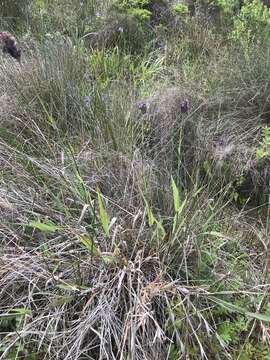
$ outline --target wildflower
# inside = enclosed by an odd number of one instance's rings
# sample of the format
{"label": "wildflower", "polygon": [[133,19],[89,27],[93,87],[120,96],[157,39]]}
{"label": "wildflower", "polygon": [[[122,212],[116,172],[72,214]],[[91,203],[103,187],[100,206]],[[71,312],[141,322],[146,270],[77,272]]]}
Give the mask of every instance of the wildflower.
{"label": "wildflower", "polygon": [[91,100],[91,96],[85,96],[84,99],[84,104],[88,107],[90,107],[92,99]]}
{"label": "wildflower", "polygon": [[124,32],[124,28],[121,26],[119,26],[117,30],[119,33],[123,33]]}
{"label": "wildflower", "polygon": [[138,107],[142,114],[145,114],[147,111],[147,107],[146,103],[140,103]]}
{"label": "wildflower", "polygon": [[102,17],[102,14],[100,12],[96,12],[95,15],[95,16],[99,18],[100,17]]}
{"label": "wildflower", "polygon": [[219,146],[225,146],[225,140],[223,138],[219,138],[218,143]]}
{"label": "wildflower", "polygon": [[186,98],[182,100],[180,104],[181,113],[186,113],[189,109],[189,105],[188,98],[187,100]]}
{"label": "wildflower", "polygon": [[162,41],[157,41],[156,46],[160,49],[162,50],[165,49],[165,43]]}

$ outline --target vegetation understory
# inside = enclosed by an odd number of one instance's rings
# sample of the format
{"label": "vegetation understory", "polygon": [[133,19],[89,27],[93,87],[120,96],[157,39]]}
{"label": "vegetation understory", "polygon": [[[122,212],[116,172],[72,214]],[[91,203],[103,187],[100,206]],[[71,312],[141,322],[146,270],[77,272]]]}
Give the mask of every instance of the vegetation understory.
{"label": "vegetation understory", "polygon": [[0,28],[15,33],[22,48],[22,67],[4,53],[0,61],[0,359],[118,360],[239,359],[270,359],[270,253],[270,196],[269,192],[270,128],[270,10],[260,0],[200,1],[132,0],[83,0],[8,0],[0,2]]}

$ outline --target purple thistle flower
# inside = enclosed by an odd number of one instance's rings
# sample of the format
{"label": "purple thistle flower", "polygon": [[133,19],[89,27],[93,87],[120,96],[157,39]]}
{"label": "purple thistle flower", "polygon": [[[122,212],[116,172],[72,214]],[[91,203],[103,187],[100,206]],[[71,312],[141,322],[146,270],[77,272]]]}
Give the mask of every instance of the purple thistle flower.
{"label": "purple thistle flower", "polygon": [[182,100],[180,104],[180,107],[181,113],[185,113],[188,112],[189,108],[189,104],[188,99],[186,99],[186,98]]}
{"label": "purple thistle flower", "polygon": [[162,50],[165,49],[165,43],[162,41],[157,41],[156,46],[160,49]]}
{"label": "purple thistle flower", "polygon": [[92,106],[91,105],[91,103],[92,99],[91,96],[85,96],[84,99],[84,104],[88,107]]}
{"label": "purple thistle flower", "polygon": [[138,107],[142,114],[145,114],[147,111],[147,107],[146,103],[140,103],[138,106]]}
{"label": "purple thistle flower", "polygon": [[124,28],[121,26],[119,26],[117,30],[119,33],[123,33],[124,32]]}

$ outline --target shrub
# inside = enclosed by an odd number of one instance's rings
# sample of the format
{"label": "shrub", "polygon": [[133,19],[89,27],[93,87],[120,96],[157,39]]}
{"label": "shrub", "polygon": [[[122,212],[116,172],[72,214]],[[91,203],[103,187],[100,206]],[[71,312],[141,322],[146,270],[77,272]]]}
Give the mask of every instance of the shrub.
{"label": "shrub", "polygon": [[114,2],[113,7],[117,10],[121,12],[126,12],[130,15],[135,17],[140,21],[143,23],[150,19],[151,12],[145,8],[150,2],[150,0],[137,0],[129,2],[121,0],[119,0]]}
{"label": "shrub", "polygon": [[157,25],[163,23],[168,23],[168,18],[171,18],[171,11],[169,3],[165,0],[135,0],[131,1],[119,0],[115,0],[113,7],[119,11],[126,12],[131,15],[135,16],[138,20],[143,22],[151,20],[153,25]]}
{"label": "shrub", "polygon": [[175,14],[184,15],[182,14],[187,14],[188,12],[188,6],[184,4],[176,4],[173,8],[173,12],[174,10]]}
{"label": "shrub", "polygon": [[154,41],[156,28],[166,26],[173,23],[173,17],[171,8],[166,1],[137,1],[129,2],[117,0],[113,2],[111,7],[109,7],[98,26],[99,30],[97,31],[92,31],[87,38],[89,41],[91,46],[98,47],[104,46],[108,48],[117,46],[119,48],[133,53],[138,53],[151,48],[152,44]]}
{"label": "shrub", "polygon": [[236,40],[247,44],[250,42],[254,42],[268,41],[270,30],[270,10],[259,0],[255,0],[251,1],[246,1],[242,7],[238,17],[234,18],[234,28],[232,34],[232,38]]}

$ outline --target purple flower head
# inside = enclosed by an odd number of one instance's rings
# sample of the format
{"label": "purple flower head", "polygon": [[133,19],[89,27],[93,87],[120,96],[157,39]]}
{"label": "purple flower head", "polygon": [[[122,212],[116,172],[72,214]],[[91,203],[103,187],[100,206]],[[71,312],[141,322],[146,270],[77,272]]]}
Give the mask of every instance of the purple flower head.
{"label": "purple flower head", "polygon": [[224,146],[225,144],[225,143],[224,139],[220,138],[219,137],[218,144],[220,146]]}
{"label": "purple flower head", "polygon": [[165,49],[165,43],[162,41],[157,41],[156,46],[160,49],[162,50]]}
{"label": "purple flower head", "polygon": [[138,107],[142,114],[145,114],[147,111],[147,104],[142,102],[142,103],[139,104]]}
{"label": "purple flower head", "polygon": [[181,101],[180,106],[181,113],[185,113],[188,112],[189,108],[189,104],[188,99],[185,98]]}
{"label": "purple flower head", "polygon": [[119,26],[117,30],[119,33],[123,33],[124,32],[124,28],[121,26]]}
{"label": "purple flower head", "polygon": [[95,16],[99,18],[100,17],[102,17],[101,11],[100,13],[99,11],[95,13]]}
{"label": "purple flower head", "polygon": [[92,106],[91,105],[91,103],[92,99],[91,96],[85,96],[84,99],[84,104],[88,107]]}

